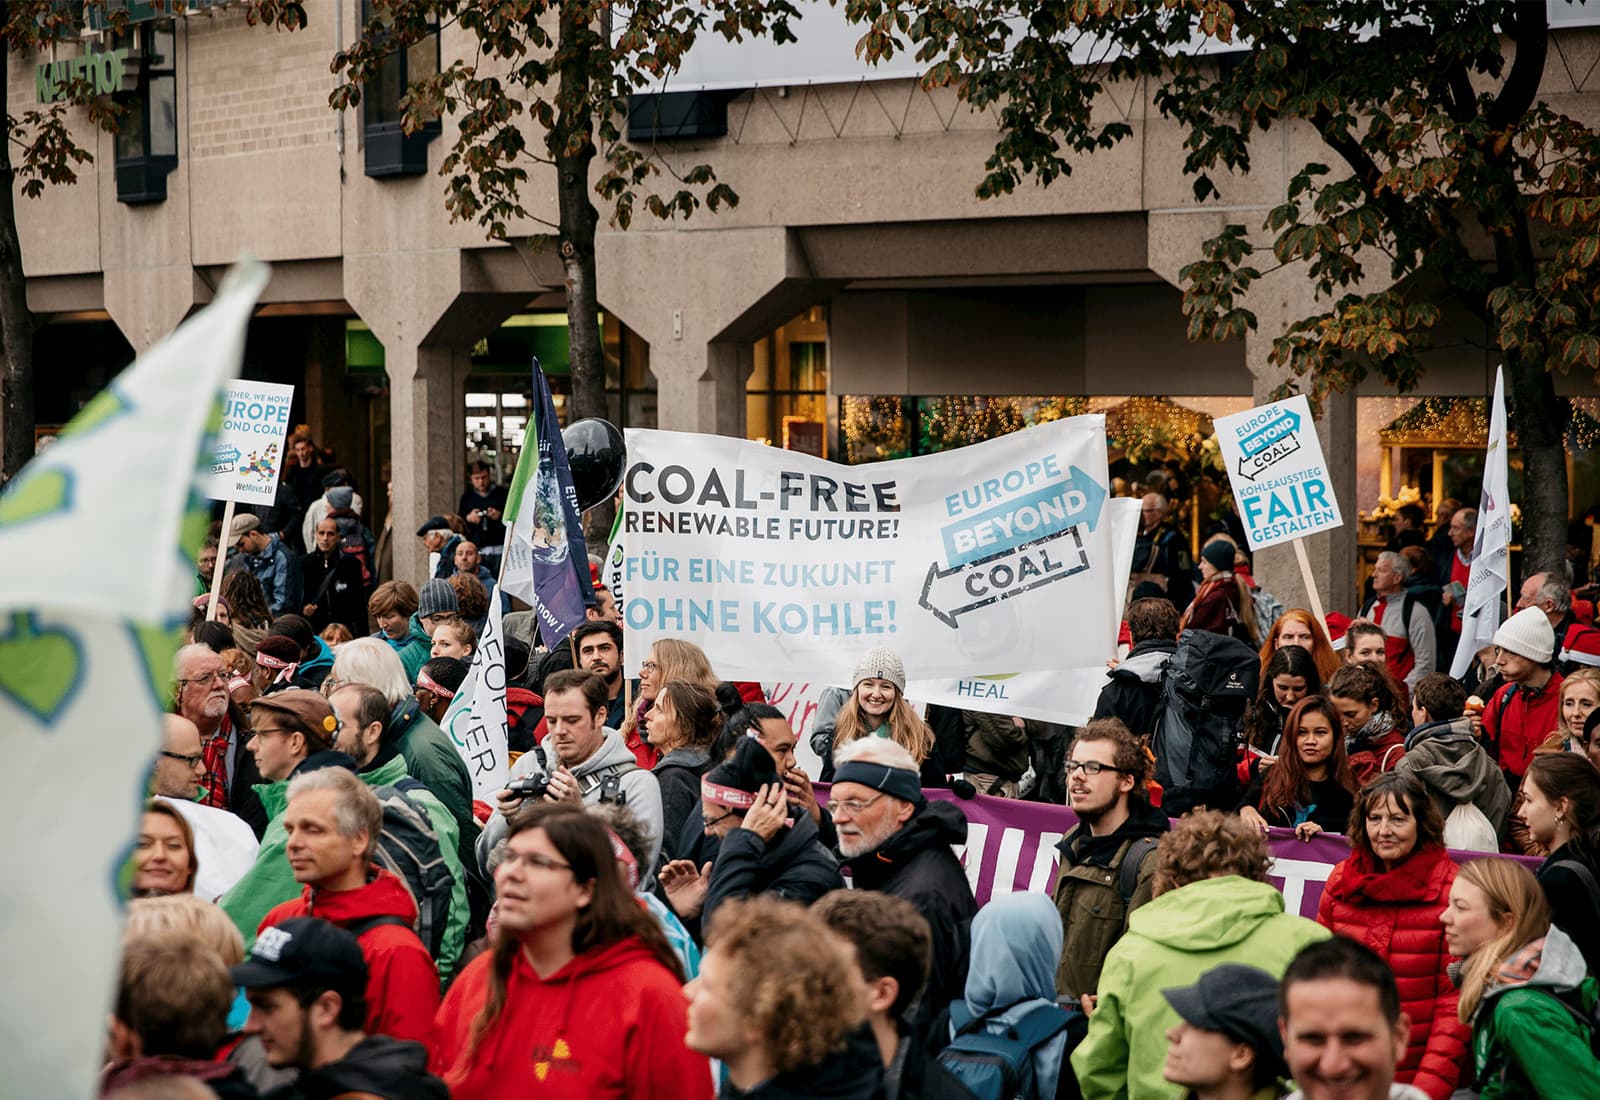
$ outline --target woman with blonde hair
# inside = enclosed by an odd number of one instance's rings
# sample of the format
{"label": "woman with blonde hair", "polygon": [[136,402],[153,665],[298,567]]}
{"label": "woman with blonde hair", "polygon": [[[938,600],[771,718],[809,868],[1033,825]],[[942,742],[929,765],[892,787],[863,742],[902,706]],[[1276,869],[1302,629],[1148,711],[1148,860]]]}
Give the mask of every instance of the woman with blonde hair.
{"label": "woman with blonde hair", "polygon": [[1535,753],[1562,751],[1581,753],[1585,752],[1583,732],[1588,715],[1600,705],[1600,669],[1584,667],[1567,674],[1561,685],[1559,695],[1559,715],[1557,727]]}
{"label": "woman with blonde hair", "polygon": [[906,677],[902,660],[895,651],[885,646],[876,646],[866,652],[856,666],[852,691],[839,710],[835,720],[833,739],[822,762],[821,781],[831,781],[834,771],[834,756],[843,746],[862,737],[877,736],[892,740],[906,750],[918,762],[922,787],[948,787],[949,781],[942,759],[937,751],[933,732],[904,699]]}
{"label": "woman with blonde hair", "polygon": [[131,888],[134,897],[148,897],[192,893],[198,868],[193,830],[188,821],[174,805],[161,799],[151,799],[146,805],[134,852],[135,870]]}
{"label": "woman with blonde hair", "polygon": [[1338,653],[1334,651],[1325,629],[1311,612],[1303,608],[1292,608],[1283,612],[1268,632],[1260,648],[1262,681],[1266,679],[1267,667],[1276,652],[1286,646],[1298,646],[1312,655],[1321,682],[1326,683],[1342,664]]}
{"label": "woman with blonde hair", "polygon": [[634,754],[640,769],[653,770],[660,757],[659,753],[645,738],[641,731],[663,685],[674,680],[702,686],[715,698],[719,682],[703,650],[692,642],[676,638],[658,639],[651,647],[650,653],[640,668],[639,697],[634,709],[621,730],[625,743]]}
{"label": "woman with blonde hair", "polygon": [[1461,865],[1441,918],[1449,951],[1464,960],[1459,981],[1459,1016],[1473,1026],[1474,1082],[1481,1100],[1591,1096],[1600,1077],[1600,1061],[1592,1052],[1587,1021],[1597,1000],[1596,982],[1586,976],[1583,958],[1574,942],[1550,920],[1549,903],[1532,873],[1513,860],[1488,857]]}

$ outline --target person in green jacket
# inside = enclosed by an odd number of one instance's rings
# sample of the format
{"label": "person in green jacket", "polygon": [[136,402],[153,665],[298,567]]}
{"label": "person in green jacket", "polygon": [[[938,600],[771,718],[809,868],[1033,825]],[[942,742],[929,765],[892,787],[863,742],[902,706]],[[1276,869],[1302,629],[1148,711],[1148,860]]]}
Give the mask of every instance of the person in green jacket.
{"label": "person in green jacket", "polygon": [[396,654],[405,668],[403,676],[414,680],[415,673],[430,657],[431,641],[418,615],[419,596],[415,588],[403,581],[388,581],[378,586],[368,601],[368,613],[379,629],[370,637],[380,642]]}
{"label": "person in green jacket", "polygon": [[[298,896],[302,886],[295,880],[285,853],[287,835],[283,822],[289,778],[320,767],[339,766],[352,768],[370,788],[392,786],[409,776],[403,759],[393,746],[381,743],[382,720],[362,725],[356,692],[370,692],[386,714],[387,704],[376,690],[360,686],[335,692],[335,698],[350,692],[352,697],[340,699],[351,711],[345,722],[338,723],[330,702],[311,692],[300,692],[318,701],[337,725],[336,751],[320,750],[295,759],[288,773],[256,788],[271,818],[252,868],[218,903],[242,933],[247,947],[253,942],[262,917],[274,906]],[[453,974],[465,943],[469,914],[466,871],[459,859],[459,838],[455,821],[441,801],[426,790],[413,788],[403,793],[424,809],[440,843],[442,856],[453,880],[449,915],[437,963],[442,980]],[[273,702],[293,693],[287,691],[259,699],[256,706]]]}
{"label": "person in green jacket", "polygon": [[1111,950],[1102,969],[1086,1036],[1070,1058],[1085,1100],[1170,1100],[1173,1090],[1163,1077],[1168,1030],[1180,1020],[1161,990],[1197,981],[1203,973],[1224,962],[1246,963],[1279,978],[1302,946],[1328,938],[1329,932],[1312,921],[1285,913],[1282,895],[1267,880],[1270,861],[1264,836],[1240,819],[1214,810],[1191,814],[1160,839],[1155,854],[1154,899],[1131,913],[1127,931]]}
{"label": "person in green jacket", "polygon": [[1511,860],[1488,858],[1462,864],[1441,918],[1450,952],[1463,960],[1458,1007],[1463,1020],[1472,1022],[1475,1083],[1480,1100],[1547,1100],[1600,1096],[1600,1062],[1592,1050],[1590,1026],[1597,1000],[1597,981],[1587,975],[1583,956],[1568,934],[1550,922],[1550,908],[1534,874]]}

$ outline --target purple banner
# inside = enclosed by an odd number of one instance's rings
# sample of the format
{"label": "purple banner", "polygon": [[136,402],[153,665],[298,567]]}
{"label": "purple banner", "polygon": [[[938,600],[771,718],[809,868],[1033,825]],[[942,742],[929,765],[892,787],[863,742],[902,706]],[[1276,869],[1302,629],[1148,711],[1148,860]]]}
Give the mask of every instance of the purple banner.
{"label": "purple banner", "polygon": [[[927,797],[955,803],[963,810],[969,823],[967,844],[958,850],[977,901],[981,906],[996,894],[1024,891],[1044,893],[1050,890],[1057,862],[1056,844],[1078,821],[1070,809],[1059,805],[1004,799],[980,795],[967,800],[943,789],[927,789]],[[1292,830],[1275,828],[1269,832],[1268,846],[1273,859],[1271,882],[1284,894],[1286,910],[1314,919],[1325,882],[1335,865],[1350,856],[1350,845],[1343,835],[1322,833],[1308,841],[1296,840]],[[1484,852],[1450,851],[1457,863],[1484,857]],[[816,784],[819,801],[826,803],[828,784]],[[1539,860],[1512,856],[1534,868]]]}

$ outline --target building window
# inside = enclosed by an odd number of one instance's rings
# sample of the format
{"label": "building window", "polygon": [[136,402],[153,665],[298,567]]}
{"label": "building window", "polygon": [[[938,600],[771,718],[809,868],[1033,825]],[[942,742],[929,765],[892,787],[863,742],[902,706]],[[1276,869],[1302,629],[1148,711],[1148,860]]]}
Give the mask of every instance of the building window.
{"label": "building window", "polygon": [[754,345],[754,365],[747,387],[746,428],[747,438],[827,458],[827,412],[828,408],[827,311],[818,305],[793,319]]}
{"label": "building window", "polygon": [[657,426],[657,404],[656,381],[649,364],[649,344],[611,314],[602,314],[601,323],[608,411],[613,423],[620,427],[653,428]]}
{"label": "building window", "polygon": [[137,26],[120,45],[132,45],[125,65],[138,72],[133,90],[115,97],[125,109],[115,141],[116,158],[115,171],[118,201],[130,204],[162,203],[167,198],[167,176],[177,167],[177,125],[174,28],[172,21]]}
{"label": "building window", "polygon": [[[415,133],[408,134],[403,131],[401,101],[411,83],[438,74],[440,64],[438,25],[435,19],[428,34],[405,50],[395,49],[384,58],[375,77],[366,84],[362,95],[364,167],[365,175],[375,178],[402,177],[424,174],[427,170],[427,146],[441,133],[441,122],[437,117],[430,119]],[[367,22],[373,15],[370,0],[363,0],[362,17]]]}

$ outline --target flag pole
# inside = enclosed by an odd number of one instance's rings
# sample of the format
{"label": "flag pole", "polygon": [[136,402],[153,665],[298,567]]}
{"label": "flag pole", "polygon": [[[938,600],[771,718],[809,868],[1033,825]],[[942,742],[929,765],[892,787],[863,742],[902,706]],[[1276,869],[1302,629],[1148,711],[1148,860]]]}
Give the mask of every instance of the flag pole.
{"label": "flag pole", "polygon": [[1311,571],[1304,544],[1304,538],[1295,538],[1292,543],[1315,619],[1325,627],[1326,620],[1319,592]]}
{"label": "flag pole", "polygon": [[235,511],[235,501],[229,498],[225,505],[221,526],[218,551],[214,565],[206,616],[206,622],[216,621],[220,589],[225,569],[228,547],[227,543]]}

